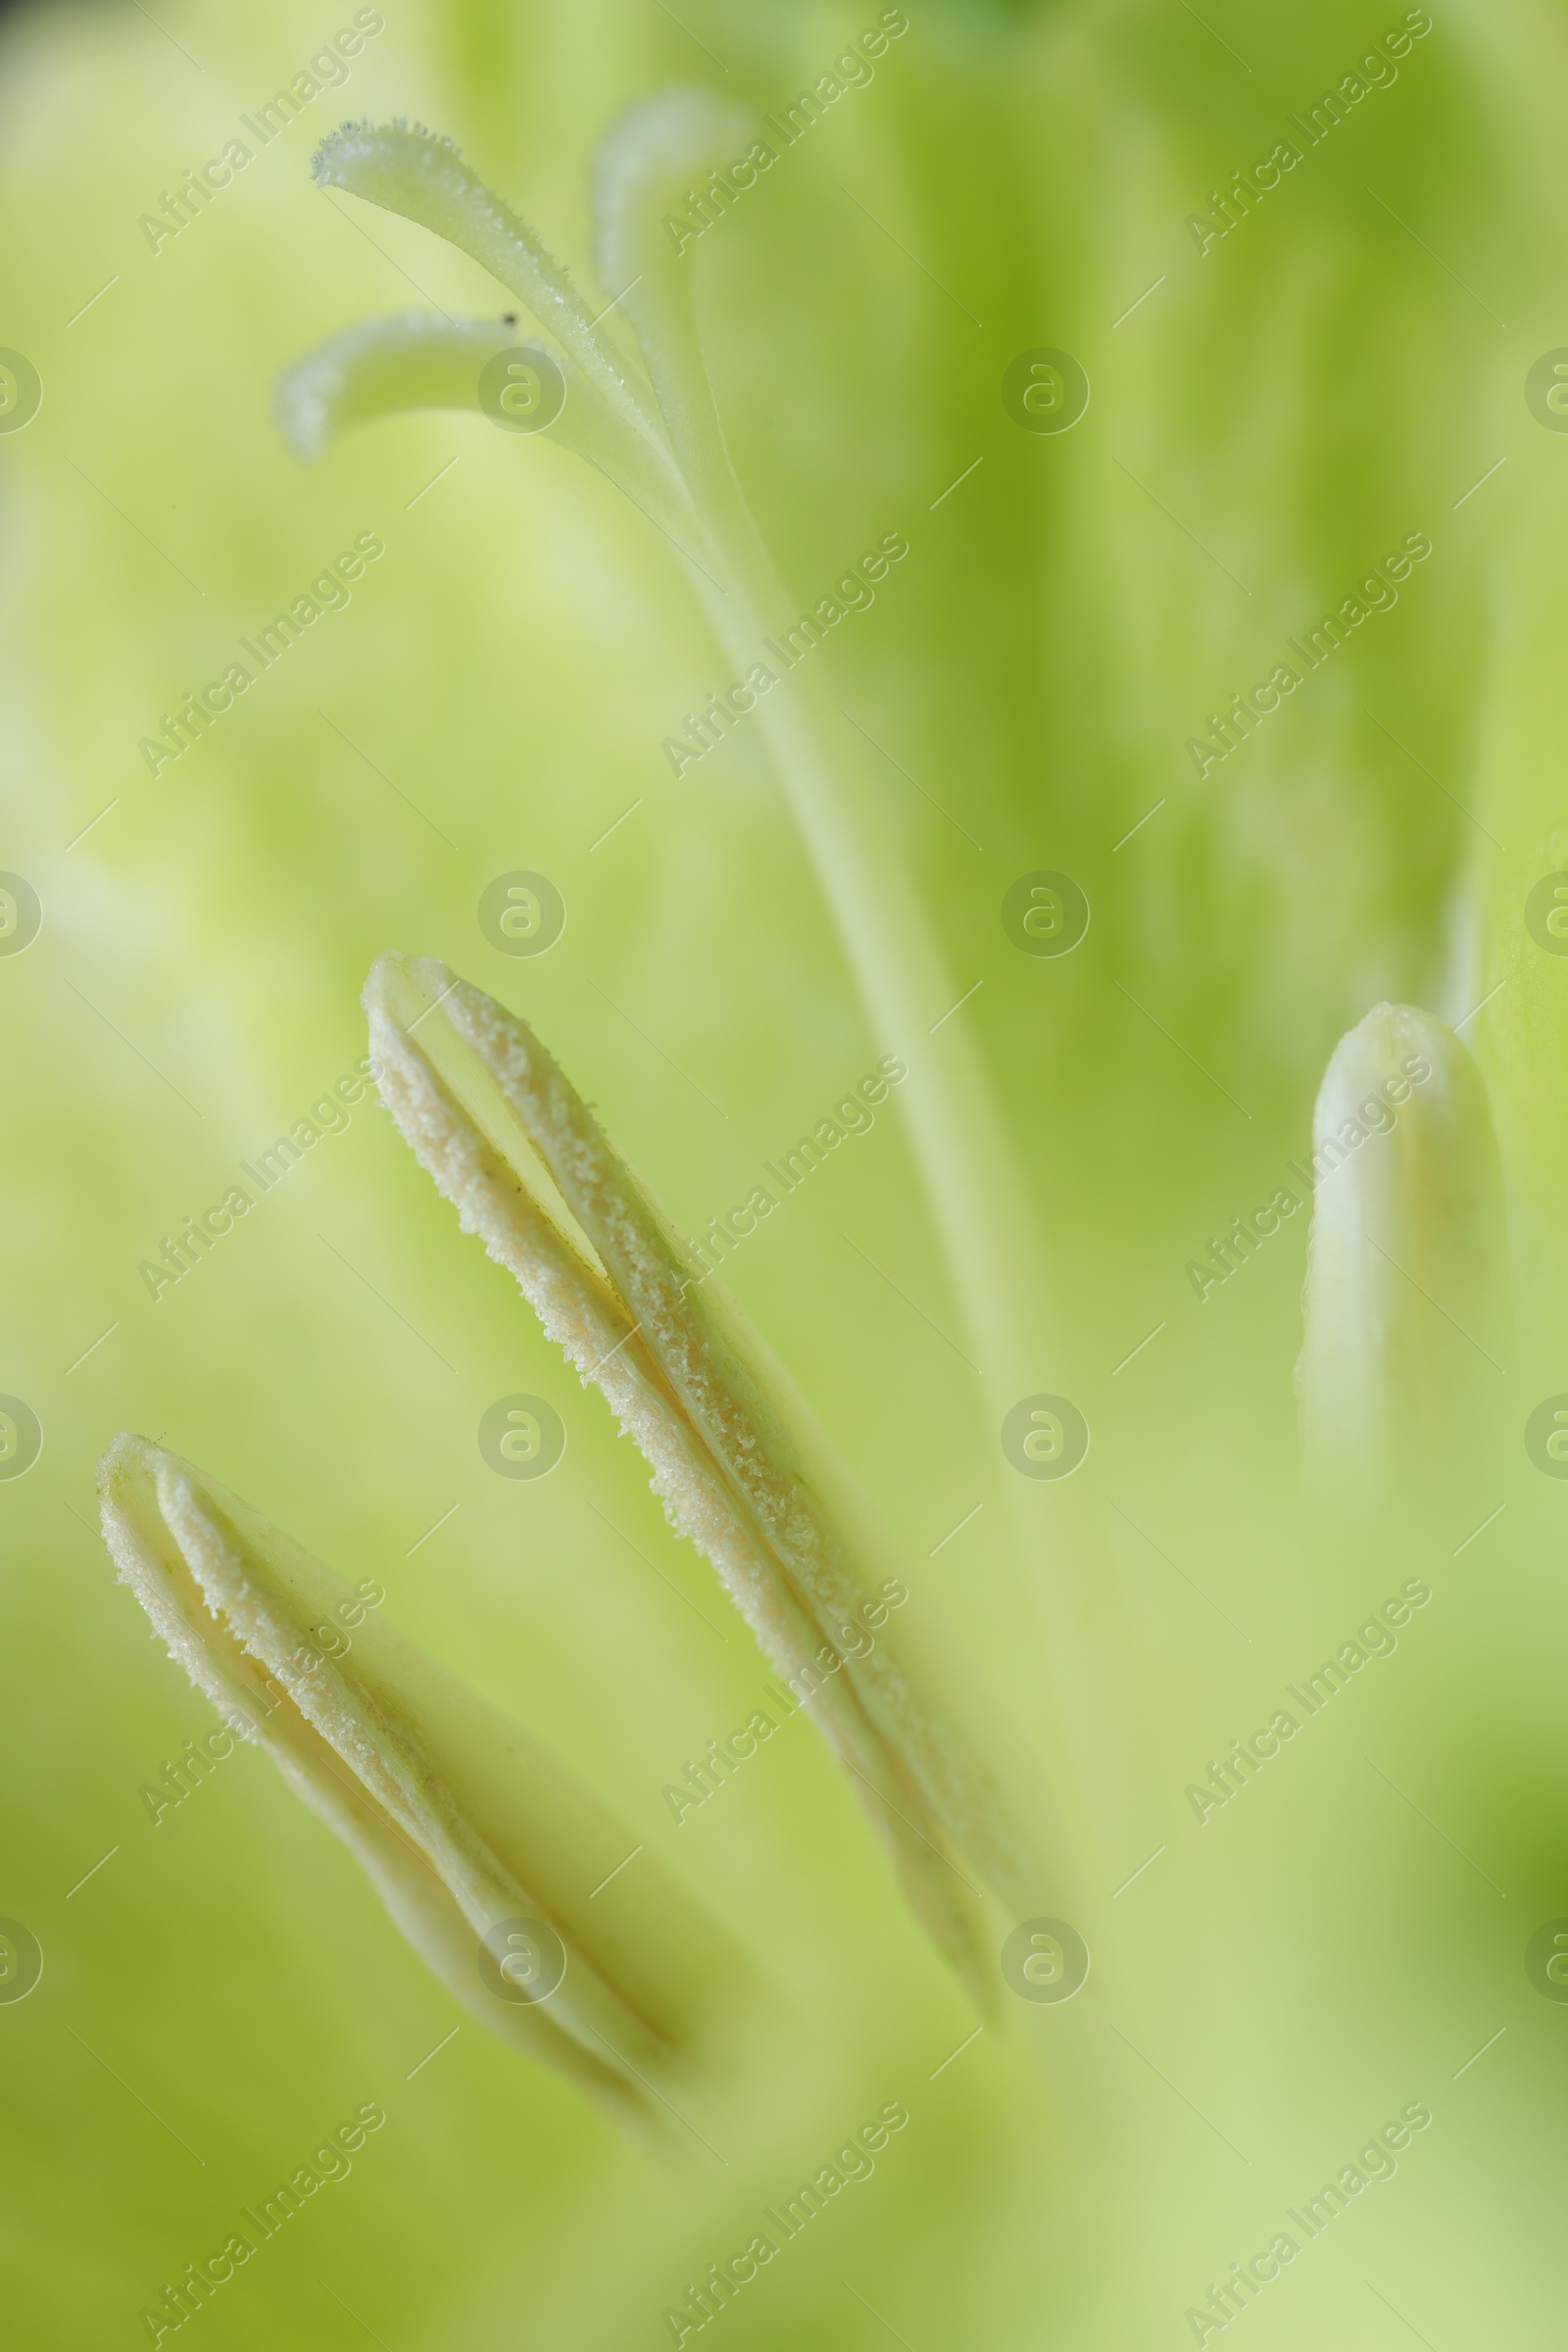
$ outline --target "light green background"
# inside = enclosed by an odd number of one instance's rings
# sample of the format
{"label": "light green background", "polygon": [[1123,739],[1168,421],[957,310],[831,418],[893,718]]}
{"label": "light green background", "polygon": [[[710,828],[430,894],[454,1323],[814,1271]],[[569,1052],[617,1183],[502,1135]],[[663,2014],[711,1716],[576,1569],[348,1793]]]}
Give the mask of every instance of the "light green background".
{"label": "light green background", "polygon": [[[976,1379],[891,1105],[736,1255],[736,1291],[808,1392],[891,1528],[1000,1736],[1033,1749],[1051,1787],[1061,1860],[1054,1899],[1095,1957],[1063,2006],[977,2023],[900,1904],[851,1794],[799,1722],[680,1829],[660,1789],[710,1740],[740,1722],[761,1660],[703,1563],[667,1534],[628,1448],[369,1103],[155,1305],[136,1267],[365,1052],[358,992],[388,947],[434,952],[524,1012],[688,1229],[738,1199],[878,1055],[776,786],[741,738],[675,781],[660,740],[725,675],[667,547],[609,485],[553,448],[449,415],[348,437],[314,468],[288,456],[269,414],[279,370],[362,316],[507,308],[497,290],[420,230],[311,185],[314,141],[345,112],[448,130],[590,286],[585,172],[595,140],[645,91],[700,78],[760,109],[793,97],[863,19],[821,8],[390,4],[350,83],[322,97],[156,256],[137,219],[337,29],[297,4],[22,11],[0,51],[1,336],[40,369],[42,412],[0,443],[0,866],[24,873],[44,906],[42,935],[0,977],[6,1049],[2,1389],[27,1398],[45,1450],[1,1503],[0,1754],[7,1795],[0,1913],[25,1921],[45,1953],[41,1984],[0,2010],[7,2336],[40,2352],[147,2342],[139,2313],[371,2098],[388,2122],[184,2340],[349,2347],[369,2332],[393,2352],[670,2341],[662,2311],[886,2100],[911,2121],[879,2160],[715,2323],[727,2343],[1126,2352],[1194,2340],[1184,2315],[1408,2101],[1435,2116],[1238,2325],[1255,2348],[1554,2342],[1561,2304],[1563,2012],[1524,1974],[1528,1936],[1565,1911],[1560,1594],[1566,1492],[1539,1478],[1517,1439],[1525,1412],[1568,1381],[1561,1341],[1563,962],[1536,951],[1519,908],[1543,872],[1562,865],[1567,442],[1524,404],[1529,366],[1567,337],[1561,15],[1526,1],[1435,8],[1432,33],[1228,238],[1200,254],[1185,223],[1400,11],[1079,5],[910,8],[911,29],[694,255],[711,365],[739,470],[792,591],[815,595],[889,529],[911,555],[820,657],[889,760],[872,765],[1013,1135],[1058,1303],[1035,1384],[1081,1404],[1095,1435],[1082,1471],[1023,1490],[996,1433],[1012,1402]],[[240,1753],[155,1829],[137,1792],[211,1721],[150,1639],[93,1531],[92,1467],[130,1427],[200,1461],[349,1577],[383,1581],[400,1626],[561,1750],[755,1954],[774,1990],[754,2054],[706,2131],[717,2151],[663,2170],[618,2142],[565,2086],[489,2042],[425,1976],[346,1856],[256,1753]],[[1520,1264],[1507,1443],[1391,1529],[1311,1516],[1297,1488],[1292,1370],[1305,1220],[1201,1307],[1183,1266],[1306,1145],[1310,1105],[1335,1040],[1391,994],[1459,1019],[1494,1086]],[[1200,784],[1183,744],[1409,530],[1434,555],[1256,738]],[[1413,1574],[1434,1589],[1394,1657],[1374,1662],[1226,1812],[1199,1827],[1183,1790]],[[136,754],[172,700],[215,675],[360,530],[385,537],[363,582],[197,747],[154,781]],[[1082,948],[1060,962],[1020,957],[1000,903],[1019,873],[1061,868],[1094,908]],[[1023,435],[997,387],[1020,350],[1056,344],[1086,368],[1087,416],[1061,438]],[[565,933],[537,962],[498,955],[474,907],[495,874],[546,872],[569,909]],[[480,1416],[514,1391],[545,1396],[569,1446],[535,1486],[490,1473],[475,1443]]]}

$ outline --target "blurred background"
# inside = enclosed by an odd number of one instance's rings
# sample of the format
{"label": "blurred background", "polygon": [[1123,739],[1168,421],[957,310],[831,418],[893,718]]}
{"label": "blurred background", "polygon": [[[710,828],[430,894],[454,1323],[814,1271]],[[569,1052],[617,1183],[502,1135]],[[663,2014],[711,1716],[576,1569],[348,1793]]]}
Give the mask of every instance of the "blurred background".
{"label": "blurred background", "polygon": [[[451,134],[596,303],[589,161],[631,101],[693,81],[760,114],[787,106],[880,12],[689,0],[282,2],[262,17],[202,0],[12,9],[0,26],[0,1390],[35,1417],[42,1447],[0,1490],[1,1913],[37,1942],[42,1974],[0,2004],[6,2337],[38,2352],[159,2340],[143,2315],[365,2101],[387,2123],[187,2328],[222,2351],[649,2346],[673,2340],[665,2313],[886,2101],[910,2123],[710,2327],[734,2346],[1125,2352],[1214,2339],[1210,2294],[1282,2230],[1301,2251],[1226,2320],[1260,2347],[1555,2343],[1567,2015],[1525,1966],[1536,1932],[1565,1913],[1562,1508],[1519,1439],[1527,1413],[1568,1381],[1562,1343],[1564,967],[1523,917],[1529,891],[1567,863],[1568,438],[1537,373],[1568,338],[1560,12],[1512,1],[910,0],[907,29],[691,254],[705,345],[738,473],[792,597],[809,604],[885,532],[910,550],[816,658],[861,736],[858,789],[924,903],[1014,1159],[1048,1279],[1029,1385],[1075,1400],[1093,1433],[1070,1480],[1020,1479],[999,1433],[1019,1390],[974,1359],[893,1101],[736,1252],[726,1279],[810,1396],[889,1530],[959,1674],[1050,1790],[1053,1908],[1092,1955],[1073,1999],[978,2020],[901,1903],[854,1801],[803,1724],[678,1827],[661,1793],[747,1715],[762,1659],[705,1564],[665,1529],[645,1473],[372,1102],[322,1135],[251,1214],[155,1299],[141,1271],[367,1049],[358,993],[376,954],[431,952],[526,1015],[677,1221],[697,1234],[883,1056],[926,1041],[874,1034],[763,750],[738,731],[677,779],[661,744],[730,676],[674,554],[609,483],[549,443],[450,413],[366,426],[303,465],[272,418],[280,370],[364,316],[500,314],[509,298],[410,221],[312,184],[318,140],[342,119],[407,117]],[[142,1792],[213,1716],[150,1638],[96,1535],[93,1472],[115,1433],[161,1439],[242,1494],[348,1578],[384,1584],[387,1617],[563,1754],[755,1956],[771,1987],[743,2078],[688,2160],[630,2150],[564,2083],[488,2040],[404,1946],[373,1893],[262,1754],[239,1751],[155,1825]],[[1299,1339],[1306,1216],[1200,1301],[1188,1263],[1289,1178],[1338,1037],[1382,997],[1422,1004],[1463,1032],[1493,1092],[1515,1250],[1515,1327],[1495,1450],[1450,1464],[1394,1520],[1312,1512],[1298,1485],[1292,1369]],[[1394,1653],[1371,1661],[1235,1803],[1200,1821],[1188,1791],[1408,1579],[1432,1589]],[[149,772],[146,739],[344,549],[385,543],[335,609],[177,760]],[[1431,551],[1224,760],[1193,756],[1383,560],[1418,536]],[[1020,877],[1070,875],[1088,899],[1088,933],[1069,956],[1020,954],[1002,906]],[[1320,2238],[1288,2218],[1412,2103],[1432,2113],[1389,2179],[1371,2180]],[[479,1449],[481,1418],[525,1392],[565,1426],[548,1478],[499,1478]],[[1001,387],[1020,355],[1071,355],[1091,398],[1071,430],[1024,430]],[[512,956],[480,922],[500,875],[547,875],[567,916],[547,953]],[[245,127],[345,26],[363,45],[265,144]],[[234,139],[255,151],[172,234],[184,176]]]}

